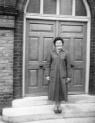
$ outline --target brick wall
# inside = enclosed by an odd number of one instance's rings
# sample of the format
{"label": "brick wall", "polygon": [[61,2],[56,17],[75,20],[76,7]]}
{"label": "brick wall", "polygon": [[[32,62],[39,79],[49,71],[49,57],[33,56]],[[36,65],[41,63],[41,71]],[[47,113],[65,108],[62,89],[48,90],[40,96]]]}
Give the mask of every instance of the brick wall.
{"label": "brick wall", "polygon": [[90,85],[89,88],[90,86],[89,91],[90,94],[95,94],[95,1],[93,0],[88,0],[88,3],[90,7],[91,13],[91,42],[90,46],[91,44],[90,58],[90,76],[89,85]]}
{"label": "brick wall", "polygon": [[5,106],[6,105],[10,105],[11,100],[12,102],[13,96],[13,56],[14,40],[14,17],[8,16],[0,16],[0,108]]}
{"label": "brick wall", "polygon": [[22,57],[23,53],[22,50],[23,52],[23,13],[24,12],[20,11],[18,16],[16,18],[15,22],[16,26],[15,24],[16,28],[15,31],[14,35],[15,33],[14,48],[14,62],[13,67],[14,65],[13,70],[14,76],[13,74],[14,79],[14,83],[13,88],[14,86],[13,93],[14,96],[12,97],[15,98],[13,99],[18,98],[22,97],[22,68],[23,60],[22,62],[23,55]]}
{"label": "brick wall", "polygon": [[19,12],[15,19],[15,26],[16,28],[14,34],[15,39],[14,40],[14,62],[13,67],[14,65],[13,70],[13,74],[14,72],[13,76],[14,80],[13,78],[14,82],[13,87],[13,97],[14,99],[21,98],[22,96],[22,73],[23,57],[23,28],[24,12],[24,8],[27,0],[18,0],[17,6],[17,10],[19,10]]}

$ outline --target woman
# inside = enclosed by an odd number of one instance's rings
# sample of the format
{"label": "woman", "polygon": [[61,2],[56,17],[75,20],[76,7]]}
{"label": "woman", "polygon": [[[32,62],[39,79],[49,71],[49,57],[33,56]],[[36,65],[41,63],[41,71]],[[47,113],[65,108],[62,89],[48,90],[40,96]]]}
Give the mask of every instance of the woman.
{"label": "woman", "polygon": [[67,81],[68,83],[71,79],[69,78],[71,78],[70,65],[69,55],[67,51],[63,50],[64,40],[60,37],[56,37],[58,38],[55,38],[53,42],[55,47],[53,51],[50,52],[47,58],[46,71],[46,78],[49,82],[50,80],[49,86],[49,90],[48,99],[54,101],[55,101],[55,105],[54,110],[55,113],[61,113],[62,111],[61,105],[61,101],[67,101]]}

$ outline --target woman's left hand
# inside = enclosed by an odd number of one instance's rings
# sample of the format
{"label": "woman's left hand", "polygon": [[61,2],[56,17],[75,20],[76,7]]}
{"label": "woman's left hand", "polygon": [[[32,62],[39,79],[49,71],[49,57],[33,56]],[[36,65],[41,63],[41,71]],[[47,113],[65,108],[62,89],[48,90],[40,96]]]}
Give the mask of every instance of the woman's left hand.
{"label": "woman's left hand", "polygon": [[49,82],[50,78],[48,75],[46,78]]}
{"label": "woman's left hand", "polygon": [[71,78],[67,78],[66,83],[67,81],[67,83],[71,81]]}

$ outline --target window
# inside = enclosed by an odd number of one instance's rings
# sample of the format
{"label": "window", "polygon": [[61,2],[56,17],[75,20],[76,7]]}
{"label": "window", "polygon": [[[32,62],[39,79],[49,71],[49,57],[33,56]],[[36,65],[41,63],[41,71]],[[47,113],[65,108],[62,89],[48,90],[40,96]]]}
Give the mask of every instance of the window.
{"label": "window", "polygon": [[27,12],[30,13],[40,13],[40,0],[30,0],[27,8]]}
{"label": "window", "polygon": [[44,1],[43,5],[44,3],[43,13],[46,14],[56,14],[56,0],[44,0]]}
{"label": "window", "polygon": [[76,0],[76,6],[75,4],[76,9],[75,7],[75,12],[76,16],[87,16],[86,10],[82,0]]}
{"label": "window", "polygon": [[72,15],[72,0],[60,0],[60,15]]}
{"label": "window", "polygon": [[76,16],[87,16],[87,14],[85,6],[83,0],[29,0],[29,1],[26,12],[29,13],[41,14],[48,15],[57,15],[66,16],[64,15],[69,16],[73,16],[71,15]]}

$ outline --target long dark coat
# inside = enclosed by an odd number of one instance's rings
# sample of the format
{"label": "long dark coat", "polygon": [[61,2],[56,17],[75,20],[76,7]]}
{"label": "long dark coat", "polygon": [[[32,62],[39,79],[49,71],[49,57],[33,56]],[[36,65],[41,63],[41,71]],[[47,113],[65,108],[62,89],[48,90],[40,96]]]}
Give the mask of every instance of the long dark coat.
{"label": "long dark coat", "polygon": [[56,50],[51,51],[48,55],[47,59],[46,70],[46,76],[50,76],[49,88],[48,93],[48,99],[54,101],[56,101],[56,95],[58,98],[58,94],[55,94],[58,92],[58,88],[60,93],[60,99],[58,100],[62,101],[65,100],[63,101],[67,101],[67,88],[66,79],[71,77],[70,62],[70,60],[68,52],[62,49],[58,55],[56,51]]}

